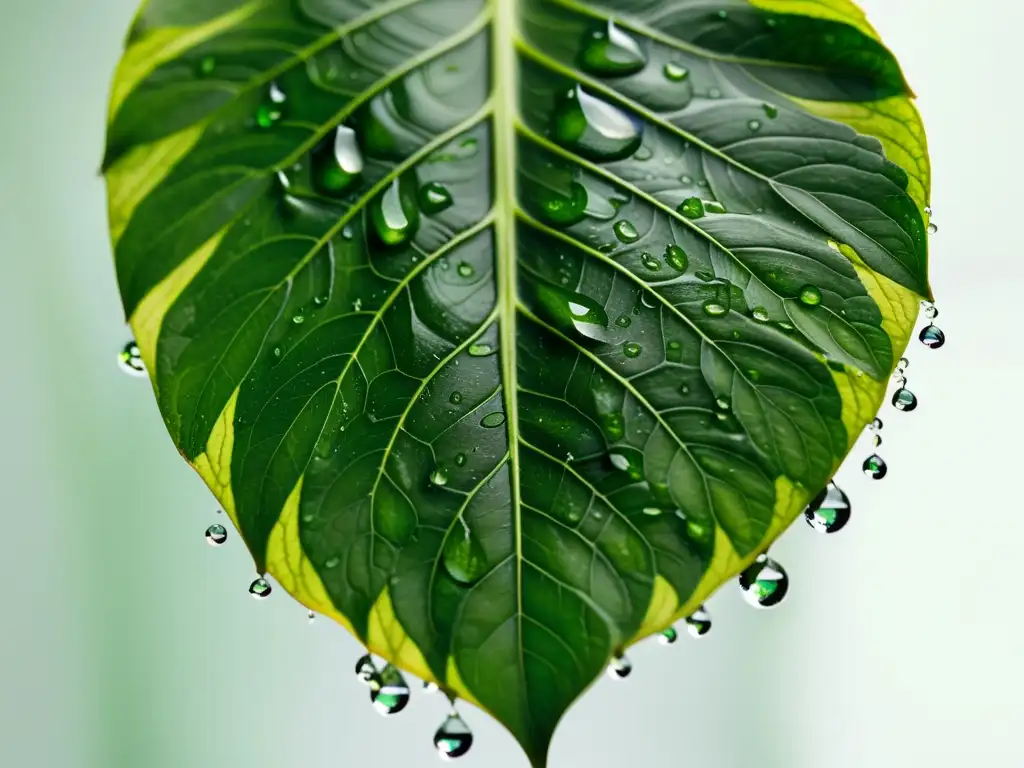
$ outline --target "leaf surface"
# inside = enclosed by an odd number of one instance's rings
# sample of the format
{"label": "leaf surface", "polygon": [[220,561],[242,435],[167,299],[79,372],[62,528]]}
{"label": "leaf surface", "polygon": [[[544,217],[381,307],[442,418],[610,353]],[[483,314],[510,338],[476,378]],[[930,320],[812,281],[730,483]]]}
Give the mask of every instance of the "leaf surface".
{"label": "leaf surface", "polygon": [[557,720],[618,651],[692,612],[716,587],[753,561],[826,484],[875,410],[928,289],[926,235],[929,170],[923,132],[900,68],[857,8],[845,0],[610,0],[601,4],[555,0],[149,0],[136,18],[113,86],[105,162],[116,267],[122,297],[172,439],[222,502],[256,560],[299,600],[343,623],[374,651],[490,711],[516,736],[534,765],[542,766]]}

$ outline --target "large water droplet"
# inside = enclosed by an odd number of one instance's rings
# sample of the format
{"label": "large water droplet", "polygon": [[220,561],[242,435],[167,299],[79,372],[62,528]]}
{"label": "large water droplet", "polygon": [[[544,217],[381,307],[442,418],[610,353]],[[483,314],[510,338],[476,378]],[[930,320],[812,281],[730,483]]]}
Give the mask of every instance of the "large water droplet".
{"label": "large water droplet", "polygon": [[844,527],[850,519],[851,507],[848,496],[837,486],[831,481],[808,506],[804,513],[806,522],[817,532],[827,534],[836,533]]}
{"label": "large water droplet", "polygon": [[704,636],[710,631],[712,624],[710,615],[705,608],[702,606],[685,619],[688,633],[694,638],[699,638]]}
{"label": "large water droplet", "polygon": [[347,126],[339,125],[336,130],[333,140],[324,143],[314,153],[312,159],[314,181],[319,191],[330,196],[340,196],[350,190],[363,171],[364,163],[356,138],[355,132]]}
{"label": "large water droplet", "polygon": [[208,543],[212,546],[220,546],[226,542],[228,534],[225,526],[218,524],[213,524],[208,527],[205,533],[205,537]]}
{"label": "large water droplet", "polygon": [[536,294],[545,311],[559,326],[570,328],[587,338],[598,341],[608,341],[609,318],[603,305],[587,295],[553,286],[543,284],[536,287]]}
{"label": "large water droplet", "polygon": [[495,412],[492,412],[484,416],[481,420],[481,425],[486,428],[496,428],[501,426],[505,421],[505,414],[499,410]]}
{"label": "large water droplet", "polygon": [[250,584],[249,593],[256,599],[260,600],[264,599],[270,595],[272,589],[267,580],[262,577],[259,577]]}
{"label": "large water droplet", "polygon": [[884,478],[887,473],[887,466],[883,459],[878,454],[873,454],[866,459],[863,464],[863,470],[865,474],[872,479],[878,480]]}
{"label": "large water droplet", "polygon": [[556,140],[591,160],[608,162],[625,158],[634,153],[641,144],[643,124],[622,110],[587,93],[579,86],[575,86],[567,95],[555,116],[554,135]]}
{"label": "large water droplet", "polygon": [[134,339],[127,342],[118,355],[118,363],[122,370],[130,375],[141,377],[146,376],[147,372],[141,356],[140,351]]}
{"label": "large water droplet", "polygon": [[567,194],[563,194],[556,190],[546,186],[536,186],[534,193],[541,212],[541,217],[554,226],[563,227],[571,226],[585,219],[588,202],[588,195],[585,187],[576,182],[570,182]]}
{"label": "large water droplet", "polygon": [[381,714],[387,716],[396,714],[404,709],[410,699],[410,690],[401,672],[391,664],[387,664],[380,672],[377,685],[371,683],[370,697],[375,709]]}
{"label": "large water droplet", "polygon": [[464,585],[472,585],[484,575],[487,567],[486,558],[480,543],[468,527],[464,525],[463,529],[452,531],[447,538],[444,545],[442,556],[443,563],[450,576],[458,582]]}
{"label": "large water droplet", "polygon": [[904,388],[899,389],[893,394],[892,401],[893,406],[898,410],[908,412],[915,410],[918,405],[918,401],[916,395],[908,389]]}
{"label": "large water droplet", "polygon": [[773,607],[780,603],[788,591],[788,577],[781,565],[764,555],[760,555],[739,577],[739,585],[748,603],[756,607],[763,608]]}
{"label": "large water droplet", "polygon": [[450,207],[453,203],[453,199],[448,189],[440,183],[434,182],[429,182],[421,187],[419,191],[419,200],[422,211],[428,215],[434,215],[443,211]]}
{"label": "large water droplet", "polygon": [[694,197],[689,197],[682,201],[677,208],[678,213],[689,219],[697,219],[702,218],[705,214],[705,207],[703,202],[700,198]]}
{"label": "large water droplet", "polygon": [[799,298],[802,303],[809,306],[816,306],[820,304],[822,300],[822,295],[820,289],[813,285],[806,285],[801,288]]}
{"label": "large water droplet", "polygon": [[608,669],[608,674],[615,679],[623,679],[629,676],[632,671],[632,664],[626,655],[620,653],[615,655],[609,664]]}
{"label": "large water droplet", "polygon": [[585,71],[604,77],[628,76],[640,71],[646,64],[646,57],[635,39],[617,26],[614,21],[609,20],[606,27],[595,30],[588,34],[580,54],[580,65]]}
{"label": "large water droplet", "polygon": [[371,216],[376,233],[381,242],[388,246],[397,246],[405,244],[415,233],[419,223],[419,209],[416,203],[415,190],[411,188],[412,182],[403,177],[393,181],[374,201],[371,206]]}
{"label": "large water droplet", "polygon": [[450,760],[458,758],[466,754],[470,749],[473,743],[473,736],[468,726],[457,713],[452,712],[436,731],[433,740],[435,747],[442,758]]}
{"label": "large water droplet", "polygon": [[933,324],[930,324],[921,331],[919,335],[919,340],[926,346],[932,349],[937,349],[942,347],[945,342],[945,336],[943,331]]}
{"label": "large water droplet", "polygon": [[623,243],[629,244],[634,242],[639,239],[639,234],[632,222],[625,220],[620,220],[613,225],[613,230],[617,238]]}
{"label": "large water droplet", "polygon": [[684,272],[688,266],[688,258],[686,252],[679,246],[675,244],[671,244],[666,247],[664,255],[666,263],[678,272]]}

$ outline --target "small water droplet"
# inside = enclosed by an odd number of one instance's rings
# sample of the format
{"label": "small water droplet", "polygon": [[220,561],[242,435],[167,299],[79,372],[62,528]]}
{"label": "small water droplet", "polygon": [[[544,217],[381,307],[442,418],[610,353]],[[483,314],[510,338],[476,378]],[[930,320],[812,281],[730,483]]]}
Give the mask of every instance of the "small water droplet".
{"label": "small water droplet", "polygon": [[271,83],[268,90],[267,99],[257,108],[256,119],[257,124],[262,128],[266,129],[271,127],[283,117],[283,105],[286,100],[286,96],[276,83]]}
{"label": "small water droplet", "polygon": [[415,193],[405,176],[393,181],[381,194],[376,197],[371,205],[371,217],[376,235],[385,246],[399,246],[405,244],[415,233],[419,223],[419,209],[416,203]]}
{"label": "small water droplet", "polygon": [[566,96],[556,113],[553,133],[556,141],[569,147],[590,160],[605,162],[623,159],[633,154],[639,147],[642,141],[643,123],[624,111],[586,92],[581,86],[577,85]]}
{"label": "small water droplet", "polygon": [[323,568],[327,570],[331,570],[339,566],[341,561],[339,557],[335,556],[328,559],[323,563]]}
{"label": "small water droplet", "polygon": [[928,224],[927,229],[928,233],[933,235],[937,233],[938,229],[937,225],[933,222]]}
{"label": "small water droplet", "polygon": [[663,645],[670,645],[675,643],[678,639],[678,631],[673,627],[669,627],[660,633],[658,640]]}
{"label": "small water droplet", "polygon": [[620,220],[613,225],[613,230],[618,240],[623,243],[632,243],[639,239],[639,234],[633,224],[626,220]]}
{"label": "small water droplet", "polygon": [[675,244],[671,244],[666,247],[664,254],[664,258],[667,264],[678,272],[685,272],[688,266],[688,257],[683,248]]}
{"label": "small water droplet", "polygon": [[449,715],[436,732],[433,739],[435,747],[442,758],[448,760],[456,759],[465,755],[470,749],[473,743],[473,736],[468,726],[457,713],[453,712]]}
{"label": "small water droplet", "polygon": [[816,306],[820,304],[822,300],[822,295],[820,289],[813,285],[806,285],[801,288],[799,298],[802,303],[809,306]]}
{"label": "small water droplet", "polygon": [[763,323],[766,323],[770,321],[770,317],[767,310],[762,306],[755,306],[752,311],[752,316],[755,321]]}
{"label": "small water droplet", "polygon": [[767,103],[762,103],[762,109],[765,114],[769,119],[774,119],[778,117],[779,111],[777,107],[771,104]]}
{"label": "small water droplet", "polygon": [[869,426],[872,431],[877,431],[882,429],[884,425],[882,419],[875,417]]}
{"label": "small water droplet", "polygon": [[608,674],[615,679],[623,679],[629,676],[632,671],[632,664],[626,655],[620,653],[615,655],[609,664],[608,669]]}
{"label": "small water droplet", "polygon": [[220,546],[226,542],[228,535],[226,528],[220,524],[213,524],[206,529],[205,536],[208,543],[212,546]]}
{"label": "small water droplet", "polygon": [[930,304],[924,307],[923,312],[924,316],[928,319],[934,319],[938,316],[939,312],[937,308],[933,305]]}
{"label": "small water droplet", "polygon": [[462,530],[452,531],[448,536],[443,547],[442,560],[448,574],[457,582],[463,585],[469,586],[477,582],[486,572],[487,566],[485,554],[480,543],[464,522]]}
{"label": "small water droplet", "polygon": [[463,453],[457,453],[454,459],[455,466],[461,467],[465,465],[467,456]]}
{"label": "small water droplet", "polygon": [[909,360],[905,357],[901,357],[897,364],[897,371],[905,371],[909,366]]}
{"label": "small water droplet", "polygon": [[915,410],[918,405],[918,400],[915,394],[904,387],[902,387],[893,393],[892,402],[893,406],[898,410],[908,412]]}
{"label": "small water droplet", "polygon": [[640,345],[634,342],[625,342],[622,347],[624,355],[629,358],[637,358],[641,353],[642,349]]}
{"label": "small water droplet", "polygon": [[447,485],[448,480],[447,473],[441,468],[437,468],[430,474],[430,483],[435,486],[442,487]]}
{"label": "small water droplet", "polygon": [[305,318],[303,314],[300,313],[293,316],[292,320],[293,324],[300,325],[305,322]]}
{"label": "small water droplet", "polygon": [[761,126],[761,122],[755,119],[751,119],[747,124],[749,130],[753,132],[760,130]]}
{"label": "small water droplet", "polygon": [[307,614],[308,623],[310,624],[314,623],[316,616],[316,615],[311,609]]}
{"label": "small water droplet", "polygon": [[448,189],[440,183],[434,182],[429,182],[421,187],[419,191],[419,198],[420,206],[423,212],[429,215],[435,215],[449,208],[453,203],[453,199]]}
{"label": "small water droplet", "polygon": [[660,261],[656,259],[653,255],[648,252],[643,252],[641,255],[641,262],[646,269],[653,272],[660,271],[662,266]]}
{"label": "small water droplet", "polygon": [[714,300],[708,300],[703,305],[703,309],[704,313],[712,317],[721,317],[728,313],[728,309],[724,305]]}
{"label": "small water droplet", "polygon": [[887,466],[883,459],[878,454],[874,454],[865,459],[863,466],[863,470],[865,474],[872,479],[877,480],[884,478],[887,473]]}
{"label": "small water droplet", "polygon": [[132,376],[143,377],[147,375],[146,369],[141,357],[141,353],[135,341],[131,340],[124,345],[118,356],[118,364],[124,372]]}
{"label": "small water droplet", "polygon": [[558,191],[547,186],[538,186],[535,191],[536,197],[541,209],[542,217],[555,226],[562,227],[571,226],[585,219],[588,202],[588,195],[585,187],[576,182],[570,182],[568,189],[568,194],[563,194]]}
{"label": "small water droplet", "polygon": [[347,193],[358,179],[364,169],[364,161],[358,145],[355,132],[347,126],[339,125],[335,131],[333,140],[323,143],[313,154],[312,159],[313,179],[319,191],[330,196],[338,197]]}
{"label": "small water droplet", "polygon": [[921,331],[919,335],[919,340],[926,346],[931,349],[937,349],[942,347],[945,342],[945,335],[943,331],[933,324],[930,324]]}
{"label": "small water droplet", "polygon": [[722,93],[720,89],[716,87],[711,87],[707,93],[707,97],[711,99],[717,99],[721,97]]}
{"label": "small water droplet", "polygon": [[365,684],[369,685],[378,682],[379,674],[370,654],[366,654],[359,659],[355,667],[355,673],[358,679]]}
{"label": "small water droplet", "polygon": [[495,352],[495,348],[486,343],[475,343],[470,345],[467,351],[470,356],[477,357],[482,357],[490,355]]}
{"label": "small water droplet", "polygon": [[480,422],[483,427],[488,428],[496,428],[501,426],[505,421],[505,414],[499,410],[495,412],[492,412],[484,416]]}
{"label": "small water droplet", "polygon": [[806,522],[817,532],[827,534],[835,533],[842,529],[850,521],[851,507],[848,496],[831,481],[811,502],[805,510],[804,514]]}
{"label": "small water droplet", "polygon": [[208,76],[213,73],[216,67],[216,59],[212,56],[206,56],[201,59],[198,65],[198,71],[201,76]]}
{"label": "small water droplet", "polygon": [[626,328],[630,326],[631,322],[631,317],[626,314],[621,314],[616,320],[616,325],[622,328]]}
{"label": "small water droplet", "polygon": [[453,391],[449,397],[449,401],[453,404],[457,404],[461,403],[463,398],[462,394],[458,391]]}
{"label": "small water droplet", "polygon": [[710,631],[712,624],[710,615],[702,605],[692,614],[685,619],[688,633],[695,639],[702,637]]}
{"label": "small water droplet", "polygon": [[250,584],[249,592],[255,599],[260,600],[264,599],[270,595],[272,589],[267,580],[262,577],[259,577]]}
{"label": "small water droplet", "polygon": [[873,436],[871,441],[872,445],[877,448],[882,444],[882,436],[877,434]]}
{"label": "small water droplet", "polygon": [[760,555],[739,577],[739,585],[748,603],[758,608],[769,608],[778,605],[788,592],[788,576],[780,564],[764,555]]}
{"label": "small water droplet", "polygon": [[388,716],[396,714],[404,709],[408,703],[410,696],[409,688],[401,672],[391,664],[387,664],[379,673],[379,685],[371,684],[370,697],[374,707],[381,715]]}
{"label": "small water droplet", "polygon": [[630,35],[616,25],[614,21],[609,20],[606,26],[588,33],[580,54],[580,64],[583,70],[603,77],[619,77],[634,74],[643,69],[646,64],[646,58],[637,41]]}
{"label": "small water droplet", "polygon": [[692,220],[702,218],[705,214],[705,208],[703,203],[700,198],[694,197],[688,197],[677,207],[677,211],[685,217]]}

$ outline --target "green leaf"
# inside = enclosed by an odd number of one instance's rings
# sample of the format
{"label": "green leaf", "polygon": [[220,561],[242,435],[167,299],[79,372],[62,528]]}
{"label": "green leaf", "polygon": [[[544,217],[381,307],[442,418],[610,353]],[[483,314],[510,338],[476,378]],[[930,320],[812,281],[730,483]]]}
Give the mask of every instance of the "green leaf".
{"label": "green leaf", "polygon": [[122,298],[172,439],[222,502],[256,561],[301,602],[342,622],[374,652],[488,710],[516,735],[534,766],[543,766],[557,720],[618,652],[694,611],[711,592],[755,559],[827,483],[876,409],[928,289],[926,244],[928,163],[923,131],[898,64],[848,0],[609,0],[601,5],[561,0],[149,0],[137,17],[113,86],[105,162],[116,267]]}

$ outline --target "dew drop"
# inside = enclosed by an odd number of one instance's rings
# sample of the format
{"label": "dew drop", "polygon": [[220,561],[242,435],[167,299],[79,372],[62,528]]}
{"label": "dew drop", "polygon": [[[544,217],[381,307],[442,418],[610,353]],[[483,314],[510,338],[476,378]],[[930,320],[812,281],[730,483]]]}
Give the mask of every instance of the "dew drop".
{"label": "dew drop", "polygon": [[712,624],[710,615],[702,605],[692,614],[685,619],[688,633],[694,638],[699,638],[705,635],[710,631]]}
{"label": "dew drop", "polygon": [[760,130],[761,126],[761,121],[754,119],[748,122],[747,125],[748,129],[753,132]]}
{"label": "dew drop", "polygon": [[909,366],[909,360],[905,357],[901,357],[897,364],[897,371],[905,371]]}
{"label": "dew drop", "polygon": [[615,655],[609,664],[608,669],[608,675],[615,679],[623,679],[629,676],[632,671],[632,664],[626,655],[620,653]]}
{"label": "dew drop", "polygon": [[475,273],[474,267],[466,262],[461,262],[457,267],[457,272],[459,276],[464,278],[468,278],[472,277]]}
{"label": "dew drop", "polygon": [[434,745],[442,759],[450,760],[459,758],[468,753],[473,743],[473,735],[468,726],[457,713],[452,712],[437,730],[433,739]]}
{"label": "dew drop", "polygon": [[614,21],[609,20],[607,26],[590,32],[585,39],[580,55],[580,65],[584,71],[604,77],[620,77],[637,73],[646,66],[646,57],[635,39],[616,25]]}
{"label": "dew drop", "polygon": [[467,456],[463,453],[457,453],[454,459],[455,466],[461,467],[465,465]]}
{"label": "dew drop", "polygon": [[118,354],[118,363],[123,372],[133,376],[142,377],[148,375],[142,359],[140,350],[134,340],[129,340]]}
{"label": "dew drop", "polygon": [[708,300],[703,305],[703,309],[704,313],[712,317],[720,317],[725,315],[728,311],[727,307],[715,300]]}
{"label": "dew drop", "polygon": [[878,454],[874,454],[865,459],[862,467],[865,474],[872,479],[879,480],[885,477],[887,473],[887,466],[883,459]]}
{"label": "dew drop", "polygon": [[801,288],[799,298],[802,303],[809,306],[816,306],[820,304],[822,300],[822,295],[820,289],[813,285],[806,285]]}
{"label": "dew drop", "polygon": [[919,340],[926,346],[931,349],[940,349],[945,343],[945,335],[943,331],[933,324],[930,324],[921,331],[919,335]]}
{"label": "dew drop", "polygon": [[355,133],[349,126],[339,125],[335,131],[333,140],[322,144],[312,155],[313,179],[319,191],[330,196],[340,197],[350,190],[363,171],[364,161],[357,142]]}
{"label": "dew drop", "polygon": [[817,532],[827,534],[835,533],[842,529],[850,521],[851,507],[848,496],[831,481],[811,502],[805,510],[804,514],[806,522]]}
{"label": "dew drop", "polygon": [[609,439],[615,441],[621,439],[625,434],[623,413],[609,413],[602,416],[602,424],[605,432]]}
{"label": "dew drop", "polygon": [[496,428],[501,426],[505,421],[505,414],[499,410],[495,412],[492,412],[484,416],[480,422],[483,427],[488,428]]}
{"label": "dew drop", "polygon": [[262,577],[259,577],[250,584],[249,592],[255,599],[260,600],[264,599],[270,595],[272,589],[267,580]]}
{"label": "dew drop", "polygon": [[283,117],[283,105],[286,100],[286,96],[276,83],[271,83],[268,90],[267,99],[257,108],[256,119],[257,124],[262,128],[266,129],[271,127]]}
{"label": "dew drop", "polygon": [[762,109],[765,114],[769,119],[774,119],[778,117],[779,111],[777,107],[771,104],[767,103],[762,103]]}
{"label": "dew drop", "polygon": [[677,63],[673,62],[669,62],[664,65],[663,72],[664,76],[671,82],[680,82],[684,80],[688,77],[689,73],[688,69]]}
{"label": "dew drop", "polygon": [[739,577],[739,585],[748,603],[755,607],[768,608],[778,605],[784,598],[788,590],[788,576],[780,564],[764,555],[760,555]]}
{"label": "dew drop", "polygon": [[495,348],[486,343],[475,343],[470,345],[467,351],[470,356],[479,357],[489,356],[495,352]]}
{"label": "dew drop", "polygon": [[613,230],[618,240],[623,243],[632,243],[639,239],[639,234],[633,224],[626,220],[622,220],[615,223]]}
{"label": "dew drop", "polygon": [[882,419],[875,417],[869,426],[872,431],[877,431],[882,429],[884,425]]}
{"label": "dew drop", "polygon": [[453,199],[448,189],[440,183],[434,182],[429,182],[421,187],[419,191],[419,201],[422,211],[428,215],[435,215],[449,208],[453,203]]}
{"label": "dew drop", "polygon": [[551,224],[557,227],[566,227],[571,226],[585,219],[588,202],[588,195],[585,187],[576,182],[570,182],[567,195],[546,186],[538,186],[535,193],[541,212],[541,216]]}
{"label": "dew drop", "polygon": [[927,229],[928,233],[933,235],[937,233],[938,229],[937,225],[933,222],[928,224]]}
{"label": "dew drop", "polygon": [[752,311],[752,316],[755,321],[762,323],[766,323],[770,321],[770,317],[768,311],[762,306],[755,306]]}
{"label": "dew drop", "polygon": [[374,201],[371,206],[371,217],[377,236],[384,245],[393,247],[403,245],[414,235],[419,223],[419,210],[409,181],[404,177],[393,181]]}
{"label": "dew drop", "polygon": [[918,405],[918,400],[915,394],[904,386],[893,393],[892,402],[893,406],[898,410],[908,412],[915,410]]}
{"label": "dew drop", "polygon": [[370,654],[366,654],[359,659],[355,667],[356,678],[365,684],[370,685],[376,682],[379,684],[379,674]]}
{"label": "dew drop", "polygon": [[626,314],[622,314],[615,321],[616,325],[622,328],[626,328],[630,326],[631,322],[631,317]]}
{"label": "dew drop", "polygon": [[705,208],[703,203],[700,198],[694,197],[688,197],[677,207],[677,211],[685,217],[692,220],[699,219],[705,215]]}
{"label": "dew drop", "polygon": [[664,258],[667,264],[678,272],[685,272],[688,266],[688,258],[686,253],[683,248],[675,244],[670,244],[665,248]]}
{"label": "dew drop", "polygon": [[629,358],[637,358],[641,353],[642,349],[640,345],[634,342],[625,342],[622,347],[624,355]]}
{"label": "dew drop", "polygon": [[220,546],[226,542],[228,535],[226,528],[220,524],[213,524],[206,529],[205,536],[208,543],[212,546]]}
{"label": "dew drop", "polygon": [[487,566],[486,558],[481,545],[477,538],[473,536],[468,526],[464,523],[461,531],[457,530],[450,533],[447,538],[443,547],[442,560],[448,574],[457,582],[463,585],[469,586],[477,582],[485,573]]}
{"label": "dew drop", "polygon": [[678,631],[673,627],[669,627],[660,633],[658,640],[663,645],[670,645],[675,643],[678,639]]}
{"label": "dew drop", "polygon": [[623,159],[634,153],[640,146],[642,139],[643,124],[622,110],[591,95],[577,85],[566,96],[556,113],[553,133],[556,141],[574,150],[588,159],[601,162],[608,162]]}
{"label": "dew drop", "polygon": [[391,664],[387,664],[380,672],[376,684],[370,683],[370,697],[374,707],[381,715],[388,716],[396,714],[404,709],[408,703],[410,696],[410,690],[401,672]]}
{"label": "dew drop", "polygon": [[872,445],[877,448],[883,443],[881,435],[875,434],[871,441]]}
{"label": "dew drop", "polygon": [[641,262],[647,270],[653,272],[660,271],[662,266],[660,261],[657,260],[653,255],[648,252],[641,253]]}
{"label": "dew drop", "polygon": [[463,398],[462,394],[458,391],[453,391],[449,398],[449,402],[453,404],[458,404],[462,402]]}
{"label": "dew drop", "polygon": [[431,484],[438,487],[442,487],[447,485],[448,479],[447,473],[441,468],[435,468],[431,474],[429,479]]}
{"label": "dew drop", "polygon": [[669,362],[673,362],[677,363],[682,361],[682,346],[680,342],[676,341],[669,341],[666,346],[666,360]]}
{"label": "dew drop", "polygon": [[200,60],[197,69],[200,76],[210,76],[214,71],[216,67],[216,59],[212,56],[206,56]]}
{"label": "dew drop", "polygon": [[293,324],[297,325],[301,325],[305,322],[305,318],[303,314],[300,313],[293,316],[292,319]]}
{"label": "dew drop", "polygon": [[937,308],[933,304],[929,304],[923,308],[923,312],[924,316],[928,319],[935,319],[939,313]]}

